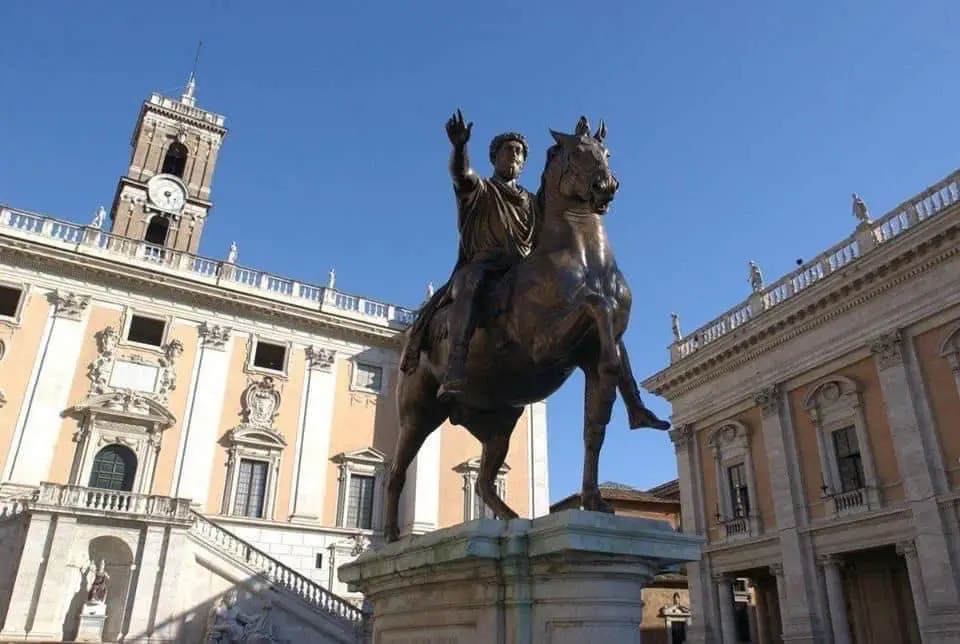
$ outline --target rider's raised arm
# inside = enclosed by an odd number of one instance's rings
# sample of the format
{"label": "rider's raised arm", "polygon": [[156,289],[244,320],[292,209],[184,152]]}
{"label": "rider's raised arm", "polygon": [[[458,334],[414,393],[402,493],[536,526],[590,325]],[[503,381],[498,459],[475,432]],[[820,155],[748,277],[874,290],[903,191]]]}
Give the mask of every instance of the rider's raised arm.
{"label": "rider's raised arm", "polygon": [[467,143],[454,143],[450,161],[450,172],[458,194],[472,192],[476,187],[479,181],[479,177],[475,172],[470,165],[469,157],[467,149]]}

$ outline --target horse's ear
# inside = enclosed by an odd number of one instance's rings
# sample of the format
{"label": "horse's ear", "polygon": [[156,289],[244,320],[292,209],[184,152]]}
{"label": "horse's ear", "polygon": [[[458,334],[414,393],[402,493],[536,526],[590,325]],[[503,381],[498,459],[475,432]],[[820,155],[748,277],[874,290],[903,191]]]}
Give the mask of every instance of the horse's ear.
{"label": "horse's ear", "polygon": [[555,131],[550,128],[550,133],[553,138],[558,144],[562,145],[568,142],[573,138],[571,135],[564,133]]}
{"label": "horse's ear", "polygon": [[575,133],[576,137],[577,136],[589,135],[589,123],[586,116],[581,116],[576,126]]}
{"label": "horse's ear", "polygon": [[601,120],[597,129],[593,137],[599,142],[603,142],[607,134],[607,130],[605,124],[603,120]]}

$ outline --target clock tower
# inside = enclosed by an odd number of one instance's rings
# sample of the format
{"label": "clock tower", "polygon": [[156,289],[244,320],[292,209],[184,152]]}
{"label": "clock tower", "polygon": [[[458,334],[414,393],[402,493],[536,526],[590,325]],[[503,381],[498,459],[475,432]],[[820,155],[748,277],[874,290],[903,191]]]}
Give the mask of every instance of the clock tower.
{"label": "clock tower", "polygon": [[121,236],[141,240],[158,247],[196,254],[209,211],[212,207],[211,184],[219,150],[227,131],[224,117],[197,107],[194,96],[196,85],[192,74],[179,101],[154,93],[142,105],[132,139],[132,152],[127,174],[120,179],[111,210],[111,232]]}

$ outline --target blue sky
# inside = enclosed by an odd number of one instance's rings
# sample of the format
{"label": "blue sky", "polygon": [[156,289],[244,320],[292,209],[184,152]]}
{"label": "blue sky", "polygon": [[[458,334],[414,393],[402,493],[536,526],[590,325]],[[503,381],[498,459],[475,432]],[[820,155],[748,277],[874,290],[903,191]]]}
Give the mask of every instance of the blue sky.
{"label": "blue sky", "polygon": [[[570,131],[581,113],[608,123],[612,163],[622,185],[607,222],[619,262],[636,296],[627,343],[639,379],[667,365],[671,310],[679,313],[685,331],[691,331],[748,295],[747,260],[756,260],[770,281],[853,231],[849,193],[857,190],[877,216],[954,170],[960,148],[957,29],[959,7],[954,0],[794,2],[611,2],[602,8],[563,1],[350,3],[213,1],[151,3],[37,2],[0,4],[0,202],[83,222],[110,200],[128,161],[130,137],[140,103],[152,90],[178,96],[192,64],[197,41],[203,40],[197,91],[199,105],[226,115],[229,132],[215,177],[213,210],[201,251],[219,258],[236,238],[241,263],[319,283],[334,266],[342,289],[410,306],[420,303],[427,281],[445,279],[454,260],[457,236],[443,122],[459,106],[474,123],[472,150],[478,170],[489,173],[485,151],[491,136],[503,130],[521,130],[531,139],[531,157],[522,183],[535,190],[551,128]],[[602,455],[601,478],[647,488],[676,476],[675,460],[667,435],[648,430],[630,432],[619,402]],[[582,378],[576,375],[549,402],[551,500],[579,489],[582,459]],[[670,414],[665,400],[649,400],[656,412]]]}

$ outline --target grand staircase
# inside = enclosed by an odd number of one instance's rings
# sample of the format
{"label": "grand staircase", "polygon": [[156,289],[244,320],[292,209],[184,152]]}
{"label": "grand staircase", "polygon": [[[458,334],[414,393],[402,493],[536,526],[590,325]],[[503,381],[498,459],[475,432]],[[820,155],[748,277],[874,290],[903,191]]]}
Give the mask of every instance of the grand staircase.
{"label": "grand staircase", "polygon": [[[103,521],[105,534],[114,526],[125,523],[133,527],[161,524],[177,529],[182,543],[190,552],[179,559],[171,558],[172,542],[158,568],[177,567],[178,573],[163,578],[179,577],[177,592],[195,595],[196,609],[190,618],[189,634],[168,626],[166,632],[141,632],[135,641],[185,641],[203,630],[213,597],[231,586],[266,590],[276,612],[282,613],[290,641],[308,641],[335,644],[360,644],[367,640],[368,620],[361,609],[191,509],[189,500],[153,495],[145,495],[47,483],[27,496],[0,499],[0,563],[0,590],[0,627],[4,622],[17,576],[24,573],[36,575],[36,571],[18,569],[32,515],[36,513],[73,515],[86,527]],[[152,610],[164,613],[162,597]],[[168,593],[167,587],[157,584],[158,594]],[[154,621],[162,622],[166,616],[159,613]],[[60,621],[72,619],[63,614],[55,619]],[[135,553],[138,560],[145,559],[146,553]],[[73,552],[68,559],[73,560],[79,555]],[[138,629],[131,626],[128,636]],[[136,589],[141,593],[150,589]]]}

